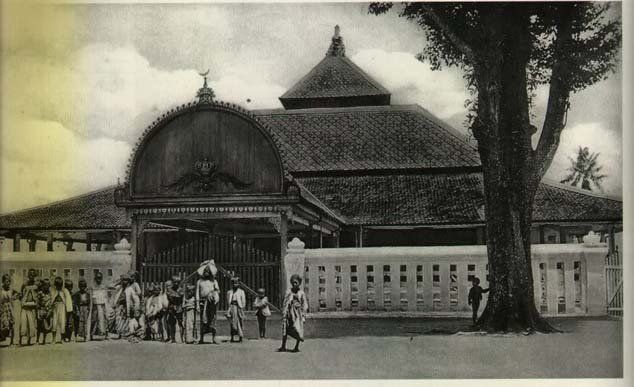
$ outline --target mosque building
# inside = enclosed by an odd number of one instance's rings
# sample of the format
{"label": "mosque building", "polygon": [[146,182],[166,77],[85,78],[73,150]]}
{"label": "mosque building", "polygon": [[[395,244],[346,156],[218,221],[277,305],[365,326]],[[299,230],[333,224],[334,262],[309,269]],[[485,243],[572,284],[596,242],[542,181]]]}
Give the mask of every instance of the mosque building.
{"label": "mosque building", "polygon": [[[482,245],[486,243],[482,166],[474,142],[418,105],[391,105],[391,93],[349,59],[338,27],[324,58],[279,98],[284,108],[268,110],[247,110],[217,100],[205,81],[195,101],[180,106],[156,118],[137,143],[131,157],[125,182],[59,202],[0,215],[0,235],[4,237],[5,250],[19,251],[54,250],[109,250],[124,237],[132,244],[132,266],[140,270],[189,270],[203,257],[214,257],[239,271],[250,266],[255,277],[268,269],[275,273],[291,239],[298,236],[310,249],[334,247]],[[543,180],[535,197],[532,240],[533,244],[574,243],[591,230],[604,236],[622,225],[622,200]]]}

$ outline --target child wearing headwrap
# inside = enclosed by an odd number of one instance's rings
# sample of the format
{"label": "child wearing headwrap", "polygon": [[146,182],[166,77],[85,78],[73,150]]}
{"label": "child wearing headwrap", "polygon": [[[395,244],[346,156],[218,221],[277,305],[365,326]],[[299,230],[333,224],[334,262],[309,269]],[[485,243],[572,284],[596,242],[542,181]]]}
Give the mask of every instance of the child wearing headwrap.
{"label": "child wearing headwrap", "polygon": [[51,326],[53,337],[53,342],[61,345],[66,328],[66,323],[67,313],[73,311],[72,299],[70,293],[64,286],[64,280],[58,276],[53,280],[53,289],[51,290],[50,297],[52,304],[52,322]]}
{"label": "child wearing headwrap", "polygon": [[75,341],[85,342],[89,340],[90,336],[90,324],[91,302],[91,296],[87,288],[87,281],[83,278],[79,278],[78,285],[79,289],[73,296],[73,307],[76,324],[75,327]]}
{"label": "child wearing headwrap", "polygon": [[195,343],[197,330],[195,326],[196,314],[196,287],[192,285],[187,285],[183,299],[182,307],[183,313],[183,339],[185,343],[190,344]]}
{"label": "child wearing headwrap", "polygon": [[234,336],[238,336],[238,342],[242,342],[244,334],[243,331],[244,308],[246,304],[246,297],[244,291],[239,286],[239,279],[236,277],[232,277],[232,289],[227,292],[227,303],[228,307],[227,314],[227,318],[229,319],[231,328],[230,333],[231,337],[230,341],[235,343]]}
{"label": "child wearing headwrap", "polygon": [[286,291],[282,311],[282,344],[278,351],[285,352],[286,348],[287,337],[290,336],[296,340],[296,344],[292,352],[299,352],[299,344],[304,341],[304,328],[305,316],[308,310],[308,305],[306,295],[300,288],[302,280],[299,275],[295,274],[290,277],[291,288]]}

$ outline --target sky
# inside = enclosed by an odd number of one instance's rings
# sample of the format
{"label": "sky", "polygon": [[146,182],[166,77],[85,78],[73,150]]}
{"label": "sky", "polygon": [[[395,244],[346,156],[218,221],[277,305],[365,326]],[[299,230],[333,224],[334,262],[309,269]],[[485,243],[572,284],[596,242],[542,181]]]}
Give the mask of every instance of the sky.
{"label": "sky", "polygon": [[[145,128],[158,116],[170,108],[193,100],[202,82],[198,72],[210,69],[209,83],[220,100],[236,103],[248,109],[280,108],[279,97],[324,57],[336,24],[340,25],[347,56],[391,92],[393,104],[419,104],[464,133],[466,91],[462,73],[454,68],[431,72],[429,64],[417,61],[414,56],[426,45],[425,35],[416,25],[398,17],[395,11],[381,16],[369,15],[364,3],[264,4],[234,4],[40,5],[36,8],[10,7],[2,13],[2,108],[0,134],[0,213],[47,203],[101,188],[125,179],[125,168],[134,145]],[[588,146],[592,152],[600,152],[599,159],[609,177],[603,183],[606,195],[622,196],[622,75],[619,63],[618,71],[605,80],[573,95],[566,128],[562,134],[561,145],[546,177],[561,181],[578,146]],[[540,127],[548,92],[542,88],[538,92],[534,111],[536,124]]]}

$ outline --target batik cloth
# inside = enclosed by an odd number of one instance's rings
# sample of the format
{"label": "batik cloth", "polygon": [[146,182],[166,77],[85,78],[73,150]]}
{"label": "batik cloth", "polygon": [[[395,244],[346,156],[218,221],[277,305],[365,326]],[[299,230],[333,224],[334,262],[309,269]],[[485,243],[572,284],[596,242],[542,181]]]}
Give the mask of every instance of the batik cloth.
{"label": "batik cloth", "polygon": [[299,341],[304,341],[304,329],[305,313],[307,312],[308,308],[307,300],[305,294],[301,289],[295,292],[289,289],[285,294],[283,310],[282,327],[282,334],[287,335]]}
{"label": "batik cloth", "polygon": [[15,320],[14,319],[13,302],[14,296],[14,291],[11,289],[8,290],[0,289],[0,340],[2,341],[11,335],[13,328]]}
{"label": "batik cloth", "polygon": [[183,305],[183,327],[184,333],[183,338],[186,343],[193,343],[197,339],[196,318],[195,302],[196,302],[194,297],[184,300]]}

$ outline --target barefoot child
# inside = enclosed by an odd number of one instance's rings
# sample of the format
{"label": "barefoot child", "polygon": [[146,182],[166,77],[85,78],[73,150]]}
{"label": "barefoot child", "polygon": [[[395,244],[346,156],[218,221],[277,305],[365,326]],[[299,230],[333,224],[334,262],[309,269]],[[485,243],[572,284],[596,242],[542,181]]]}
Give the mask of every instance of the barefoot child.
{"label": "barefoot child", "polygon": [[258,288],[258,295],[254,301],[253,305],[256,310],[256,315],[258,324],[259,338],[265,338],[266,332],[266,320],[271,314],[268,299],[265,293],[265,288]]}
{"label": "barefoot child", "polygon": [[181,340],[183,340],[183,294],[180,288],[180,278],[177,276],[172,276],[171,285],[167,287],[165,292],[168,303],[166,315],[167,334],[168,338],[172,343],[176,343],[176,329],[177,323],[180,328],[181,334]]}
{"label": "barefoot child", "polygon": [[183,311],[183,341],[188,344],[192,344],[195,342],[196,328],[195,330],[196,308],[196,300],[195,293],[196,287],[192,285],[187,285],[183,299],[182,309]]}
{"label": "barefoot child", "polygon": [[37,306],[37,337],[36,341],[39,343],[40,334],[43,338],[41,343],[43,346],[46,342],[46,338],[51,329],[51,320],[52,312],[51,308],[52,306],[50,290],[50,281],[47,277],[39,282],[39,286]]}
{"label": "barefoot child", "polygon": [[20,293],[21,308],[20,319],[20,334],[19,343],[21,346],[23,337],[27,337],[27,345],[31,345],[33,340],[37,341],[37,321],[38,291],[38,286],[35,281],[36,275],[37,275],[35,269],[28,269],[28,276],[25,284],[23,284]]}
{"label": "barefoot child", "polygon": [[91,301],[91,296],[87,288],[87,281],[83,278],[79,278],[78,285],[79,289],[73,296],[73,309],[76,323],[75,328],[75,341],[85,342],[89,340],[90,336],[90,323]]}
{"label": "barefoot child", "polygon": [[94,287],[90,290],[91,300],[91,310],[90,314],[91,320],[88,325],[92,325],[89,332],[91,340],[102,340],[107,339],[108,321],[107,317],[110,310],[108,296],[108,288],[102,283],[103,279],[103,276],[101,272],[96,272],[94,278]]}
{"label": "barefoot child", "polygon": [[72,304],[72,299],[70,294],[64,286],[64,280],[58,276],[53,280],[53,289],[51,290],[52,314],[52,321],[51,325],[53,342],[60,345],[65,335],[67,314],[73,311]]}
{"label": "barefoot child", "polygon": [[472,287],[469,292],[468,299],[468,304],[472,306],[473,313],[472,315],[473,325],[475,326],[477,322],[477,317],[479,308],[483,293],[487,293],[490,289],[484,289],[479,286],[480,282],[479,278],[475,277],[472,280]]}
{"label": "barefoot child", "polygon": [[291,288],[286,291],[282,312],[282,344],[278,351],[282,352],[286,352],[286,344],[288,336],[292,337],[296,340],[296,344],[292,352],[299,352],[299,344],[304,341],[304,331],[303,327],[305,320],[305,315],[308,309],[308,305],[305,293],[300,289],[301,279],[299,275],[295,274],[290,277]]}
{"label": "barefoot child", "polygon": [[[227,295],[227,301],[228,305],[227,318],[229,319],[231,328],[230,333],[231,337],[230,342],[242,342],[244,334],[243,331],[244,308],[246,303],[246,297],[244,291],[239,286],[239,279],[235,276],[232,280],[232,288]],[[234,340],[234,336],[238,336],[238,340]]]}
{"label": "barefoot child", "polygon": [[146,308],[145,310],[146,322],[150,330],[150,336],[151,340],[162,340],[162,326],[161,322],[162,316],[162,308],[161,291],[160,287],[157,285],[150,288],[150,296],[146,300]]}
{"label": "barefoot child", "polygon": [[[70,342],[72,337],[77,335],[76,329],[77,323],[76,318],[77,316],[73,307],[73,311],[68,312],[66,316],[66,323],[65,332],[63,336],[63,341]],[[64,279],[64,288],[66,288],[72,299],[73,293],[73,282],[69,279]]]}
{"label": "barefoot child", "polygon": [[10,345],[14,345],[14,324],[15,320],[14,315],[13,303],[16,298],[17,294],[11,287],[11,278],[8,273],[7,274],[2,275],[2,288],[0,291],[0,341],[4,341],[5,339],[10,337]]}

